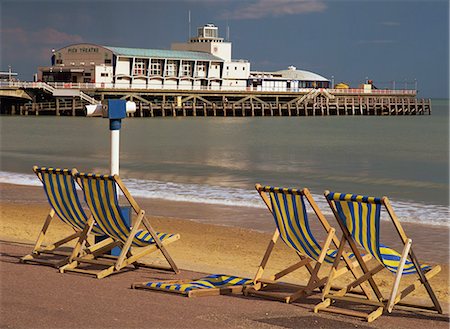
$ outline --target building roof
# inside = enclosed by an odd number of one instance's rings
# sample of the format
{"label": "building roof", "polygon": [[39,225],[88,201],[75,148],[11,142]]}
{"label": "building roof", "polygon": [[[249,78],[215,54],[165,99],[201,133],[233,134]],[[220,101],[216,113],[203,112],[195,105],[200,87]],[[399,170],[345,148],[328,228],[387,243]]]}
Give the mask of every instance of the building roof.
{"label": "building roof", "polygon": [[282,77],[294,80],[309,81],[329,81],[328,79],[319,75],[315,73],[303,70],[298,70],[294,67],[288,67],[290,68],[286,70],[282,70],[274,72],[273,73],[277,74],[281,74]]}
{"label": "building roof", "polygon": [[201,60],[214,61],[222,61],[224,60],[211,54],[206,52],[184,51],[171,50],[153,49],[131,48],[103,46],[110,50],[117,55],[121,56],[136,57],[166,58],[171,59]]}

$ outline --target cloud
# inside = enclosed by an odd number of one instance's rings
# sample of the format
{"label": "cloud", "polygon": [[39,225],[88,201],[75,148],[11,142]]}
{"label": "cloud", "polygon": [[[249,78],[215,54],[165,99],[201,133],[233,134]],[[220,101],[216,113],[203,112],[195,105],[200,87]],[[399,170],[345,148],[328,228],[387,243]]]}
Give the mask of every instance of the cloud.
{"label": "cloud", "polygon": [[1,28],[0,33],[2,36],[2,42],[5,43],[1,46],[7,46],[8,43],[11,42],[18,44],[24,44],[28,43],[29,39],[29,37],[25,31],[21,28],[5,28],[7,29],[2,29]]}
{"label": "cloud", "polygon": [[393,44],[397,42],[393,40],[383,39],[379,39],[377,40],[360,40],[359,39],[358,44]]}
{"label": "cloud", "polygon": [[278,17],[288,15],[302,14],[325,11],[327,7],[323,1],[319,0],[257,0],[252,2],[242,2],[242,5],[231,11],[228,11],[221,16],[224,18],[240,20],[247,19],[258,19],[266,17]]}
{"label": "cloud", "polygon": [[79,35],[66,33],[49,27],[33,31],[28,31],[20,27],[10,28],[1,29],[0,33],[2,36],[2,47],[5,51],[3,56],[14,58],[20,57],[26,58],[33,54],[39,59],[44,60],[48,60],[51,55],[51,48],[58,48],[70,44],[83,42],[83,38]]}
{"label": "cloud", "polygon": [[22,28],[7,28],[5,29],[1,29],[0,32],[2,34],[4,42],[14,44],[24,45],[27,44],[50,44],[54,45],[57,44],[78,43],[83,41],[82,37],[78,35],[69,34],[64,32],[59,31],[53,28],[46,28],[31,32],[27,31]]}
{"label": "cloud", "polygon": [[82,37],[78,35],[74,35],[59,31],[55,29],[51,28],[46,28],[44,29],[39,31],[35,33],[32,33],[32,36],[37,33],[36,37],[40,38],[41,41],[46,44],[62,44],[79,43],[83,42],[83,38]]}
{"label": "cloud", "polygon": [[399,23],[401,22],[391,21],[384,21],[379,23],[381,24],[381,25],[389,27],[394,27],[402,25]]}

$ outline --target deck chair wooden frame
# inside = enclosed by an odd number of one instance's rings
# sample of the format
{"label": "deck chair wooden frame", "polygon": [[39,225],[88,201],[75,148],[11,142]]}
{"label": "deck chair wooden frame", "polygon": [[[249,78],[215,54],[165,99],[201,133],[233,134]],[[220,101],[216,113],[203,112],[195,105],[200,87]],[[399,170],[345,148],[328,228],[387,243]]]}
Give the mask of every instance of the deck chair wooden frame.
{"label": "deck chair wooden frame", "polygon": [[[79,256],[87,240],[87,236],[91,232],[96,235],[103,235],[103,233],[94,227],[94,222],[92,216],[87,216],[83,209],[79,200],[72,175],[72,171],[68,169],[51,168],[34,166],[33,170],[43,185],[50,207],[50,209],[33,249],[31,253],[21,258],[21,262],[27,262],[53,266],[57,268],[72,261],[75,257]],[[67,236],[55,242],[44,245],[49,227],[56,217],[73,229],[74,233]],[[60,248],[75,240],[76,240],[72,251],[65,251]]]}
{"label": "deck chair wooden frame", "polygon": [[[438,265],[433,267],[420,264],[412,249],[412,241],[406,234],[387,197],[378,198],[325,191],[325,196],[343,233],[338,254],[342,251],[344,245],[349,244],[364,274],[339,291],[330,294],[330,287],[335,278],[336,269],[340,261],[338,256],[332,267],[327,284],[322,293],[322,302],[315,306],[314,312],[325,311],[359,317],[371,322],[382,315],[386,311],[390,313],[395,305],[426,310],[435,311],[442,314],[442,308],[429,282],[432,277],[439,273],[442,268]],[[382,207],[386,210],[404,246],[401,254],[390,248],[380,244],[379,239],[379,228],[380,214]],[[377,273],[385,268],[394,273],[393,284],[388,298],[384,298],[373,277]],[[433,306],[426,306],[403,302],[403,299],[421,286],[424,286],[432,302]],[[369,284],[376,297],[364,299],[347,296],[352,289],[365,282]],[[368,313],[331,306],[336,300],[343,300],[348,302],[373,306],[374,310]],[[419,278],[400,292],[398,290],[402,276],[407,274],[416,274]],[[363,248],[377,260],[378,265],[371,268],[362,258],[357,245]],[[370,232],[365,238],[365,232]]]}
{"label": "deck chair wooden frame", "polygon": [[[92,247],[92,252],[83,256],[74,258],[72,262],[60,268],[60,272],[72,272],[93,275],[100,279],[120,271],[129,266],[155,268],[169,270],[178,273],[178,268],[168,252],[165,246],[179,239],[179,234],[171,234],[157,233],[153,228],[145,213],[132,196],[118,175],[102,175],[78,173],[75,169],[72,174],[82,189],[87,204],[96,223],[114,242],[112,243],[102,241]],[[131,226],[125,222],[118,198],[117,188],[122,192],[131,208],[137,216]],[[158,250],[160,250],[170,266],[168,267],[146,264],[138,261],[143,257]],[[115,246],[122,248],[119,256],[112,256],[107,253]],[[81,268],[83,264],[102,266],[101,270]],[[132,249],[137,249],[136,253],[132,253]],[[140,229],[141,223],[145,230]]]}
{"label": "deck chair wooden frame", "polygon": [[[320,278],[318,274],[323,262],[333,263],[334,257],[330,247],[332,243],[337,247],[340,243],[335,234],[335,229],[331,227],[327,220],[320,210],[307,188],[301,190],[266,186],[256,184],[256,189],[275,220],[277,226],[263,257],[253,281],[253,286],[244,287],[244,294],[258,296],[290,303],[298,299],[312,294],[314,290],[323,288],[327,281],[327,277]],[[271,254],[280,236],[287,246],[294,250],[300,259],[298,262],[267,278],[263,277]],[[296,228],[291,227],[291,234],[296,230],[298,236],[302,235],[310,242],[309,247],[304,247],[300,241],[292,242],[295,238],[290,236],[285,228],[284,224],[278,223],[279,219],[283,216],[281,208],[274,209],[274,199],[280,194],[283,198],[285,204],[288,196],[292,199],[290,207],[297,210],[291,210],[289,214],[297,213],[299,222]],[[309,229],[307,214],[303,198],[309,203],[320,223],[328,235],[323,243],[319,245]],[[282,277],[304,267],[309,271],[309,279],[306,286],[284,283],[279,281]],[[346,265],[337,272],[338,277],[350,270],[356,278],[361,273],[348,253],[340,253]],[[363,284],[361,294],[371,294],[368,288]],[[294,291],[290,293],[281,293],[277,290],[287,289]],[[267,291],[267,289],[275,289],[275,291]],[[314,267],[311,265],[315,262]]]}

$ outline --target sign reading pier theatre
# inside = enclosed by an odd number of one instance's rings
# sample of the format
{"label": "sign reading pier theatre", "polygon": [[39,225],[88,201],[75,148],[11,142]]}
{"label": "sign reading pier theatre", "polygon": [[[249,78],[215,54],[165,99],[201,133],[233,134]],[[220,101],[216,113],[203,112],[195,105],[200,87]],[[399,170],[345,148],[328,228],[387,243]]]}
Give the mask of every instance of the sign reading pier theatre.
{"label": "sign reading pier theatre", "polygon": [[99,52],[99,48],[97,47],[70,47],[72,48],[68,48],[68,53],[97,53]]}

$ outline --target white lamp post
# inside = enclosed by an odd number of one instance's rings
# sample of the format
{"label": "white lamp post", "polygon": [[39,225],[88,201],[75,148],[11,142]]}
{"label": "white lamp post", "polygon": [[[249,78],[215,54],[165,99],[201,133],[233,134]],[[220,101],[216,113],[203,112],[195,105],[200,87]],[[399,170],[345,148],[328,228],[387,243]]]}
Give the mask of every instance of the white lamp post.
{"label": "white lamp post", "polygon": [[136,104],[133,102],[122,100],[107,100],[102,102],[102,104],[92,105],[86,105],[87,116],[101,116],[109,119],[109,128],[111,132],[110,137],[110,174],[112,175],[119,174],[120,144],[120,136],[121,120],[127,116],[127,113],[134,113],[136,110]]}

